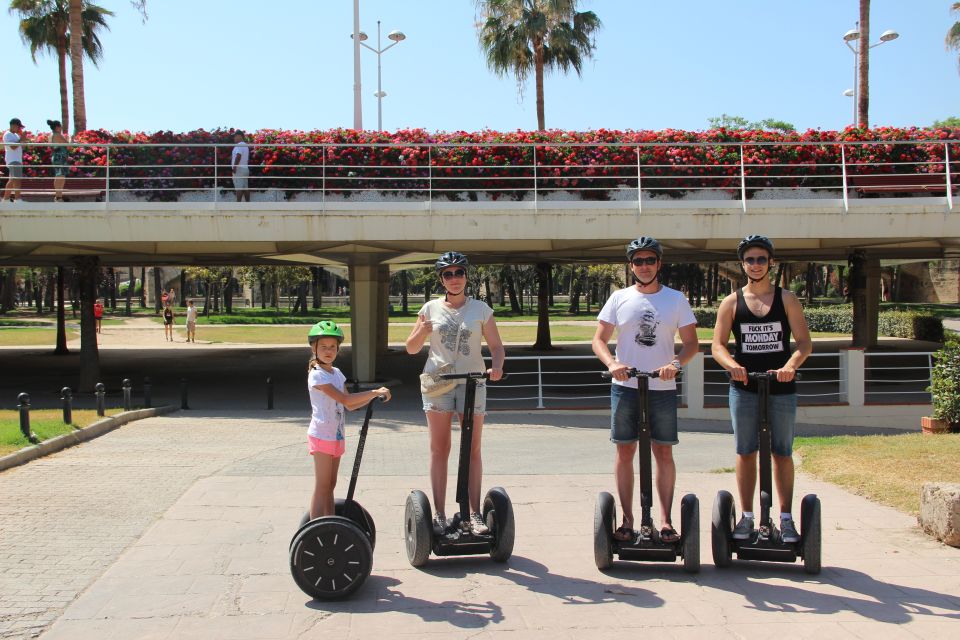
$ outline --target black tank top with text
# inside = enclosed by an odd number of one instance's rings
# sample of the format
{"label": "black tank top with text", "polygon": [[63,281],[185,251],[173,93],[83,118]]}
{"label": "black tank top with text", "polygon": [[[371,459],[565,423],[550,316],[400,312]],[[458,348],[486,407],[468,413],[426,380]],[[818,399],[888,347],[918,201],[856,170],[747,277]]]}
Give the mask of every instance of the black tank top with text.
{"label": "black tank top with text", "polygon": [[[749,372],[762,372],[781,368],[791,357],[791,330],[783,302],[781,287],[776,287],[771,308],[765,316],[759,318],[750,310],[745,301],[742,288],[737,290],[737,302],[732,330],[736,341],[735,360]],[[787,394],[796,392],[796,381],[785,383],[771,381],[770,394]],[[754,380],[747,383],[731,382],[736,387],[756,392],[758,387]]]}

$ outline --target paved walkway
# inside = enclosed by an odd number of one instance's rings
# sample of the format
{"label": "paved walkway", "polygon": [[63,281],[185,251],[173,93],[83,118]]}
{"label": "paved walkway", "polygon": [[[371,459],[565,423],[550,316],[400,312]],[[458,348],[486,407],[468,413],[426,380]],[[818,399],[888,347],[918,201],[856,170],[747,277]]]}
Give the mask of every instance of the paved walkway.
{"label": "paved walkway", "polygon": [[378,636],[468,638],[500,634],[521,638],[577,638],[653,631],[664,638],[729,638],[750,636],[840,638],[954,636],[960,616],[960,553],[920,534],[912,518],[801,475],[796,493],[818,492],[824,504],[824,572],[810,577],[797,565],[742,563],[721,572],[711,565],[708,514],[717,489],[732,488],[733,476],[719,468],[732,463],[727,434],[683,433],[678,451],[678,495],[693,490],[701,499],[702,573],[690,577],[677,565],[618,563],[608,572],[597,572],[592,559],[593,505],[598,490],[611,490],[610,450],[599,418],[596,424],[550,416],[499,415],[484,432],[486,482],[507,487],[516,511],[518,537],[514,556],[506,566],[483,559],[434,559],[421,571],[408,566],[401,540],[403,501],[411,488],[426,488],[426,442],[421,413],[379,408],[367,447],[357,498],[373,514],[379,532],[372,576],[353,598],[339,603],[312,602],[296,588],[288,571],[287,546],[310,492],[312,471],[303,447],[304,416],[258,412],[185,413],[129,424],[95,441],[0,475],[0,638],[98,639],[175,638],[299,638],[331,633],[345,638]]}

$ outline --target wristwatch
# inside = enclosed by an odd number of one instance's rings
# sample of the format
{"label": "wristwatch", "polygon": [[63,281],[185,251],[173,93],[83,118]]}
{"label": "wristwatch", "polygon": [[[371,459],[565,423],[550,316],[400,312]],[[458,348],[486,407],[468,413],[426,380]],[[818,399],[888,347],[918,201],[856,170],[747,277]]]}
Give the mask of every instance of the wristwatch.
{"label": "wristwatch", "polygon": [[678,371],[682,371],[683,368],[682,365],[678,359],[674,359],[671,363]]}

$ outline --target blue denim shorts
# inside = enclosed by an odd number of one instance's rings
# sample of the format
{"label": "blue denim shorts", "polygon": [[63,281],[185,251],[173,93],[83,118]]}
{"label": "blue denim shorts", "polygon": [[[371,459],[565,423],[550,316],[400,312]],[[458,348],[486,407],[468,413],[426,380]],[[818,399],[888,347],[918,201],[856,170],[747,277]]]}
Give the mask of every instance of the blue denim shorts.
{"label": "blue denim shorts", "polygon": [[[736,454],[745,455],[759,451],[759,394],[731,386],[729,392],[729,404],[736,445]],[[768,419],[770,424],[772,453],[779,456],[787,457],[792,455],[792,448],[795,432],[795,425],[797,406],[797,394],[770,394],[769,399]]]}
{"label": "blue denim shorts", "polygon": [[[460,414],[464,413],[466,384],[458,384],[452,389],[443,394],[435,396],[427,396],[422,394],[423,411],[454,412]],[[486,399],[486,385],[482,382],[477,383],[474,403],[474,415],[485,415]]]}
{"label": "blue denim shorts", "polygon": [[[611,424],[610,441],[619,444],[624,444],[639,441],[638,409],[637,404],[638,389],[615,384],[611,388]],[[650,390],[649,395],[649,414],[651,425],[651,439],[654,443],[662,445],[678,445],[677,408],[677,390]]]}

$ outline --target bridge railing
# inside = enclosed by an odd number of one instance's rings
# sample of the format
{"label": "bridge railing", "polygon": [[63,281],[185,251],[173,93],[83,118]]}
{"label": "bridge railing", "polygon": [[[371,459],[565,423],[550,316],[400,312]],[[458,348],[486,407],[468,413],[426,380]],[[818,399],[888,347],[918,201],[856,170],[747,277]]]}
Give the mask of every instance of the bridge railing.
{"label": "bridge railing", "polygon": [[[249,144],[251,157],[249,187],[259,200],[332,202],[365,200],[430,202],[436,200],[482,200],[547,201],[607,200],[635,202],[641,210],[645,202],[678,199],[739,201],[744,208],[753,199],[827,198],[847,200],[870,195],[921,195],[945,197],[951,209],[960,166],[955,159],[960,141],[913,140],[873,142],[625,143],[573,143]],[[76,144],[69,144],[67,191],[76,178],[100,178],[107,200],[160,201],[233,200],[231,144]],[[26,143],[24,190],[29,194],[32,180],[53,176],[50,143]]]}

